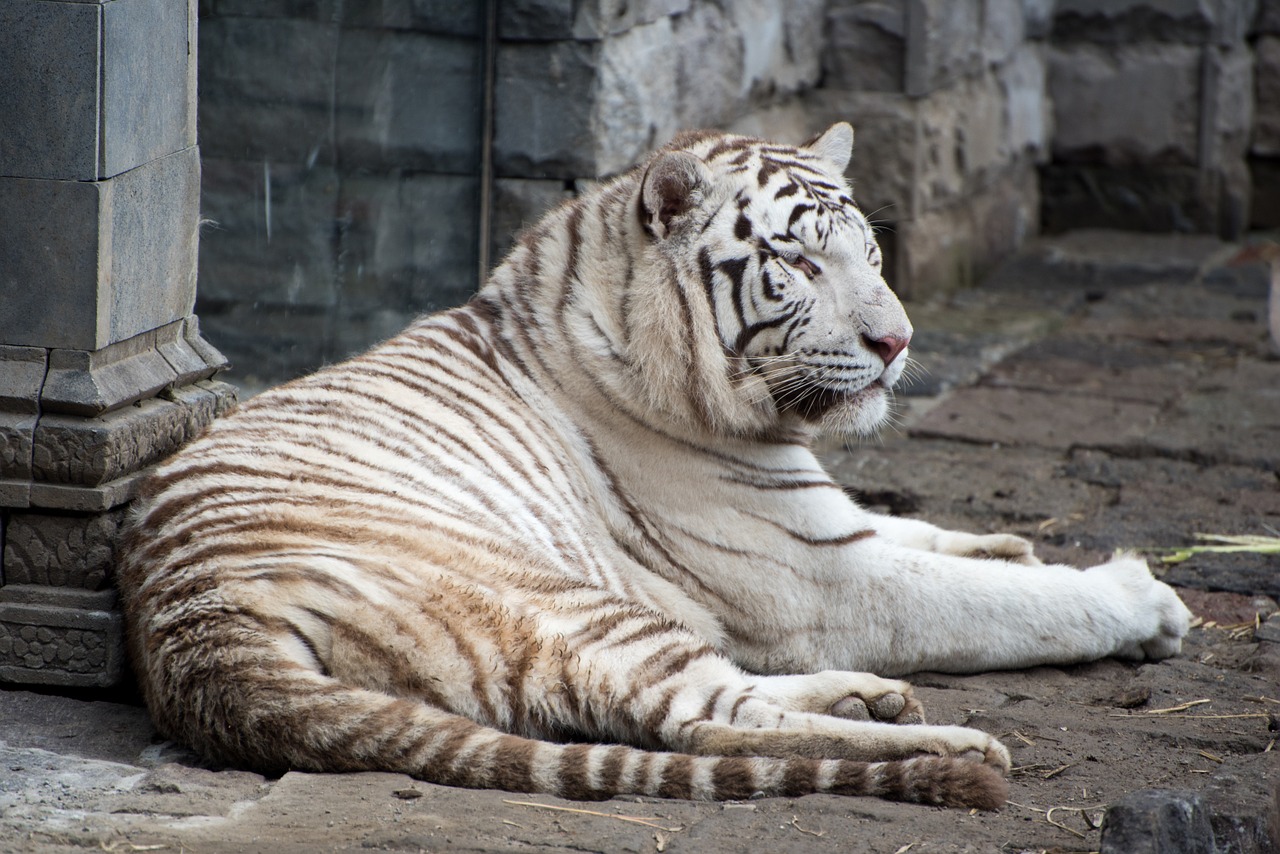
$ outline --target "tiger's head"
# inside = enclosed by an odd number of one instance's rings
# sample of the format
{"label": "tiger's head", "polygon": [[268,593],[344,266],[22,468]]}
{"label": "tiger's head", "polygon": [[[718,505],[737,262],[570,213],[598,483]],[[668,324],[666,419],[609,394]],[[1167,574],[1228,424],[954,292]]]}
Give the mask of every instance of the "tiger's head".
{"label": "tiger's head", "polygon": [[645,360],[663,362],[661,384],[682,384],[697,401],[697,417],[717,430],[738,433],[779,428],[869,434],[888,417],[890,391],[903,373],[913,326],[881,275],[881,255],[870,223],[854,204],[844,172],[852,153],[853,129],[841,122],[802,146],[787,146],[739,136],[697,132],[679,136],[642,166],[638,197],[639,230],[653,288],[678,287],[679,316],[657,295],[635,310],[653,325],[653,348]]}

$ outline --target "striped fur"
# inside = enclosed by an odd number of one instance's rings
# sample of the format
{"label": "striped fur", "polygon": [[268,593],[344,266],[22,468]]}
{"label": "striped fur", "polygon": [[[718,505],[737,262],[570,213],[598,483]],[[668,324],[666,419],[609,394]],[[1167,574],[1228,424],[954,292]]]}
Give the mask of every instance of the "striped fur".
{"label": "striped fur", "polygon": [[438,783],[597,798],[626,793],[696,799],[831,792],[992,809],[1004,803],[1008,751],[975,729],[925,725],[907,684],[857,671],[973,670],[1124,654],[1157,657],[1174,653],[1186,621],[1137,561],[1121,561],[1085,572],[1039,565],[1016,537],[964,535],[863,512],[822,470],[807,446],[818,428],[868,432],[882,421],[912,327],[879,275],[879,249],[842,176],[853,138],[845,124],[800,148],[710,133],[684,135],[633,171],[553,212],[530,230],[469,305],[422,319],[370,352],[255,397],[155,472],[124,540],[119,578],[135,667],[157,726],[212,758],[273,773],[287,769],[400,771]]}

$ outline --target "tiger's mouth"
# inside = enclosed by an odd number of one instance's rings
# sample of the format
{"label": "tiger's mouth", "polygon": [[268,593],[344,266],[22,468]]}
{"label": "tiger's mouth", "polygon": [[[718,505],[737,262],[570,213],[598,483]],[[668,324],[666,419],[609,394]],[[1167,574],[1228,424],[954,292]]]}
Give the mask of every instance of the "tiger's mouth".
{"label": "tiger's mouth", "polygon": [[809,423],[820,423],[838,409],[855,410],[874,403],[880,403],[887,394],[887,386],[878,378],[865,386],[855,389],[814,386],[790,393],[781,399],[775,396],[775,403],[781,413],[795,417]]}

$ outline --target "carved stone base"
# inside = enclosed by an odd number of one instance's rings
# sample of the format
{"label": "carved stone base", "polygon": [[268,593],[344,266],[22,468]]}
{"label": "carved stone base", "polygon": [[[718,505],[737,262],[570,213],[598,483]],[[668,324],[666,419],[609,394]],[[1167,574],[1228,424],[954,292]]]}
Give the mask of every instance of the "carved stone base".
{"label": "carved stone base", "polygon": [[79,687],[110,687],[120,679],[125,659],[121,619],[113,586],[114,550],[127,505],[150,468],[202,432],[212,420],[236,404],[236,389],[226,383],[208,379],[165,389],[156,396],[91,417],[43,411],[11,392],[0,410],[0,682]]}

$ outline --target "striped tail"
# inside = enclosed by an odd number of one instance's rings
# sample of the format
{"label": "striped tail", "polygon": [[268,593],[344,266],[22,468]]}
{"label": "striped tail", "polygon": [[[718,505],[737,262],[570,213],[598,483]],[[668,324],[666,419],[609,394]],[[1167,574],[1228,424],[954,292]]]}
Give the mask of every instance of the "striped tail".
{"label": "striped tail", "polygon": [[167,668],[168,675],[186,671],[190,678],[171,681],[147,698],[158,725],[210,757],[274,775],[291,769],[329,772],[396,771],[436,784],[555,795],[572,800],[598,800],[624,794],[695,800],[745,799],[754,795],[797,796],[812,793],[873,796],[915,803],[994,810],[1005,804],[1008,786],[1000,770],[976,761],[931,756],[884,762],[735,756],[702,756],[648,751],[620,745],[554,743],[512,735],[417,701],[348,686],[296,664],[263,672],[260,661],[250,665],[255,678],[229,682],[218,676],[220,668],[205,669]]}

